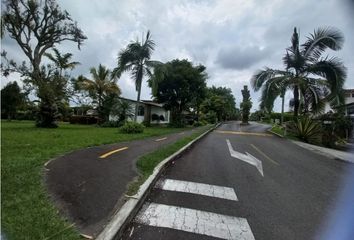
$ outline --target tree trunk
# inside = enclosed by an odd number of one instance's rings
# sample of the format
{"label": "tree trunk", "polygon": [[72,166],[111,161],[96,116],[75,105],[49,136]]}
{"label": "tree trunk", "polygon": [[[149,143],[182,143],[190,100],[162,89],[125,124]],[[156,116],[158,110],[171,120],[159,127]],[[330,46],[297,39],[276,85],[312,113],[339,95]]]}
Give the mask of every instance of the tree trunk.
{"label": "tree trunk", "polygon": [[137,122],[138,111],[140,100],[141,88],[141,84],[138,89],[137,104],[136,102],[135,111],[134,122]]}
{"label": "tree trunk", "polygon": [[299,91],[298,86],[295,86],[294,89],[294,117],[297,117],[298,116],[299,106]]}
{"label": "tree trunk", "polygon": [[285,93],[283,92],[281,97],[282,99],[281,115],[280,125],[282,125],[284,120],[284,104],[285,98],[284,100],[285,96]]}

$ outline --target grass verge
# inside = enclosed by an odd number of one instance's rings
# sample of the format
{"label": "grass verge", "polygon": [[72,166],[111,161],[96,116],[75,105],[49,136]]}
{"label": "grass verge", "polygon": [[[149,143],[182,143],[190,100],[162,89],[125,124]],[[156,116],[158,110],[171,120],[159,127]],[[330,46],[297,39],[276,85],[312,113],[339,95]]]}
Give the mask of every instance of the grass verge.
{"label": "grass verge", "polygon": [[71,225],[59,216],[56,208],[52,205],[46,192],[42,180],[42,176],[43,164],[50,159],[74,150],[91,146],[127,141],[168,134],[187,130],[179,128],[156,127],[145,128],[143,133],[135,134],[120,134],[117,128],[102,128],[86,125],[80,125],[60,124],[59,128],[55,129],[42,129],[34,127],[34,122],[26,121],[15,121],[11,122],[1,121],[1,192],[2,234],[8,239],[82,239]]}
{"label": "grass verge", "polygon": [[183,138],[179,140],[174,143],[168,145],[153,152],[145,155],[139,158],[136,164],[139,172],[139,177],[128,186],[127,195],[131,196],[137,193],[140,187],[153,172],[154,168],[162,161],[174,153],[205,132],[213,127],[215,125],[209,125],[199,129],[191,135]]}
{"label": "grass verge", "polygon": [[284,133],[284,127],[282,127],[278,125],[273,125],[271,129],[270,129],[271,131],[280,135],[284,137],[285,136]]}

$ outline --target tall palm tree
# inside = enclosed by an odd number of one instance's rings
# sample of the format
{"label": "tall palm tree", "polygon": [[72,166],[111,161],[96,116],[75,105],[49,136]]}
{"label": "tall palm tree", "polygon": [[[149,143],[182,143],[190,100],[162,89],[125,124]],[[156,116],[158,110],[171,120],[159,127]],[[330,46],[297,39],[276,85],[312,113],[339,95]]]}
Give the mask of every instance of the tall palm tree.
{"label": "tall palm tree", "polygon": [[60,53],[58,49],[54,48],[53,47],[54,55],[50,53],[45,53],[45,56],[53,62],[58,69],[59,71],[59,75],[62,76],[62,71],[68,69],[74,69],[77,65],[81,64],[78,62],[74,62],[76,61],[70,62],[71,57],[72,59],[73,54],[69,53],[67,53],[63,55]]}
{"label": "tall palm tree", "polygon": [[89,69],[93,80],[83,77],[82,75],[78,77],[77,82],[78,87],[83,90],[88,92],[90,97],[97,102],[98,107],[98,111],[102,118],[103,108],[103,103],[107,97],[113,94],[120,95],[121,91],[115,80],[111,78],[111,71],[104,66],[100,64],[97,69],[93,67]]}
{"label": "tall palm tree", "polygon": [[301,111],[300,107],[307,106],[312,112],[317,112],[323,109],[323,101],[330,102],[332,106],[340,104],[344,102],[342,91],[344,82],[346,78],[346,69],[341,61],[337,58],[322,57],[323,53],[328,49],[335,50],[340,50],[344,41],[344,37],[340,31],[332,28],[320,28],[316,30],[309,36],[304,44],[299,45],[299,35],[295,27],[291,41],[292,45],[286,49],[286,55],[282,58],[286,69],[285,71],[267,68],[257,71],[251,79],[251,85],[255,91],[262,89],[261,105],[265,106],[269,105],[280,95],[284,96],[286,90],[292,90],[294,95],[294,116],[298,116]]}
{"label": "tall palm tree", "polygon": [[152,68],[160,62],[150,60],[155,44],[151,37],[150,31],[148,31],[145,38],[141,42],[138,40],[132,42],[124,49],[118,54],[118,62],[117,66],[112,73],[112,77],[116,78],[120,77],[122,73],[127,71],[131,72],[132,79],[135,81],[136,91],[138,92],[137,99],[137,103],[136,103],[134,120],[136,123],[138,112],[138,108],[140,100],[141,88],[142,81],[144,76],[152,77]]}

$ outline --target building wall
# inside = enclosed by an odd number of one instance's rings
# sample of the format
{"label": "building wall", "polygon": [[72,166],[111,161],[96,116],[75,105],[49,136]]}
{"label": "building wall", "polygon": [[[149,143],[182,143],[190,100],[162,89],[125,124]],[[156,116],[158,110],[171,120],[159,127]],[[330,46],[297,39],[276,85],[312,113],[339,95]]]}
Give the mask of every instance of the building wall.
{"label": "building wall", "polygon": [[[345,104],[353,103],[354,101],[354,90],[345,90]],[[329,104],[330,103],[326,103],[325,108],[325,113],[330,112],[328,111],[333,111]]]}
{"label": "building wall", "polygon": [[[154,106],[148,105],[151,106],[151,110],[150,119],[151,123],[158,124],[168,124],[170,119],[170,111],[166,111],[165,109],[161,107]],[[163,115],[162,116],[164,117],[164,121],[159,120],[161,121],[152,120],[152,116],[153,114],[157,114],[159,116]],[[137,116],[137,122],[139,123],[143,123],[144,121],[144,114],[142,114]],[[114,115],[110,115],[109,118],[110,121],[117,121],[118,119],[118,117]],[[140,103],[140,106],[145,106],[145,111],[144,113],[147,111],[146,105],[144,103]],[[133,109],[135,114],[135,103],[131,103]],[[128,117],[128,121],[133,121],[134,119],[134,117],[130,117],[129,119]]]}
{"label": "building wall", "polygon": [[[170,117],[170,111],[166,111],[165,109],[161,107],[151,106],[151,113],[150,120],[151,118],[151,123],[156,123],[165,124],[169,123]],[[159,120],[159,121],[154,120],[153,122],[152,117],[153,114],[158,114],[156,115],[161,116],[161,114],[164,118],[164,121]]]}

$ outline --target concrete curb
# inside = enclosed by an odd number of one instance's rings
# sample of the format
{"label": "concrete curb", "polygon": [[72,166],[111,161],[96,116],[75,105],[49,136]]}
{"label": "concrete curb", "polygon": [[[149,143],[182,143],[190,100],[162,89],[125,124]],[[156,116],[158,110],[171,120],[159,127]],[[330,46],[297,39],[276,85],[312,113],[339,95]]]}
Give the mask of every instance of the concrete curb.
{"label": "concrete curb", "polygon": [[[299,146],[303,148],[332,159],[350,163],[354,164],[354,154],[352,155],[351,156],[350,153],[343,152],[345,153],[338,153],[337,154],[338,150],[331,149],[317,146],[315,145],[309,144],[299,141],[289,139],[290,141]],[[269,129],[267,132],[271,133],[276,136],[284,139],[288,139],[286,137],[274,132]]]}
{"label": "concrete curb", "polygon": [[327,157],[332,159],[341,161],[349,163],[354,164],[354,154],[352,153],[339,151],[334,149],[327,148],[321,147],[314,145],[302,142],[301,141],[291,140],[293,143],[305,149],[312,151],[316,153]]}
{"label": "concrete curb", "polygon": [[142,205],[147,196],[149,192],[156,182],[163,171],[169,164],[173,160],[177,158],[181,155],[187,150],[194,144],[216,128],[221,124],[219,122],[217,125],[208,130],[173,154],[162,161],[156,166],[153,172],[149,177],[140,187],[136,195],[130,196],[130,198],[114,215],[110,221],[103,230],[97,237],[96,240],[112,240],[113,238],[118,239],[120,238],[125,228],[135,216]]}

